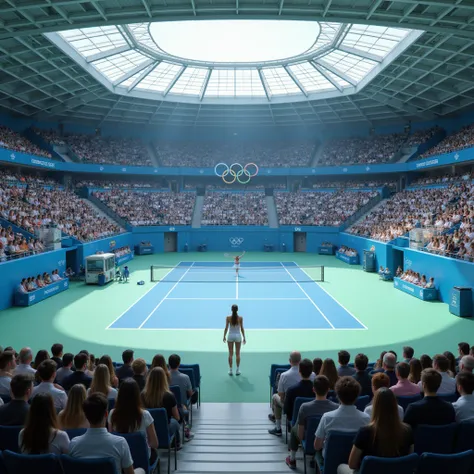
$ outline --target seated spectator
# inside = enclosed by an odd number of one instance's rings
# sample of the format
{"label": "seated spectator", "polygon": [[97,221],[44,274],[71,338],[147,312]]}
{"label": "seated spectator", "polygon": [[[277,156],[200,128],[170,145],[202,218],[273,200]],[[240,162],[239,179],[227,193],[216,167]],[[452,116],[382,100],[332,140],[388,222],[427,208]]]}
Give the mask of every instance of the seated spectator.
{"label": "seated spectator", "polygon": [[35,144],[30,141],[23,135],[5,126],[1,125],[0,128],[0,148],[5,148],[9,150],[30,154],[47,158],[51,158],[51,154],[47,151],[43,150]]}
{"label": "seated spectator", "polygon": [[323,362],[321,369],[320,374],[325,376],[328,378],[330,385],[330,390],[334,390],[339,377],[334,361],[330,358],[326,358]]}
{"label": "seated spectator", "polygon": [[5,350],[0,353],[0,396],[10,394],[10,385],[16,365],[15,355],[13,351]]}
{"label": "seated spectator", "polygon": [[420,154],[420,159],[426,158],[431,156],[443,154],[471,147],[474,145],[474,125],[468,125],[463,127],[459,130],[447,136],[439,143],[421,155]]}
{"label": "seated spectator", "polygon": [[355,404],[360,393],[360,386],[356,380],[352,377],[345,376],[340,378],[337,382],[335,390],[338,398],[341,404],[336,410],[325,413],[322,417],[315,434],[314,447],[316,451],[322,450],[326,439],[330,431],[356,431],[363,426],[367,425],[370,420],[370,416],[358,410]]}
{"label": "seated spectator", "polygon": [[78,353],[74,358],[74,366],[76,370],[70,375],[64,378],[62,385],[66,391],[69,391],[73,385],[82,384],[87,389],[89,388],[92,381],[92,378],[86,374],[88,358],[86,354],[82,353]]}
{"label": "seated spectator", "polygon": [[313,361],[313,372],[315,375],[315,376],[319,375],[322,367],[323,362],[321,358],[314,358]]}
{"label": "seated spectator", "polygon": [[412,430],[410,426],[402,422],[397,413],[398,411],[396,397],[388,388],[382,387],[374,394],[373,409],[370,423],[366,426],[362,426],[357,433],[349,458],[348,465],[344,464],[340,465],[337,470],[337,474],[354,474],[360,467],[365,456],[372,456],[393,458],[403,456],[410,454],[414,451],[414,440]]}
{"label": "seated spectator", "polygon": [[51,358],[57,365],[57,369],[59,370],[63,365],[62,359],[63,355],[63,345],[61,344],[57,343],[52,345],[51,350],[52,357]]}
{"label": "seated spectator", "polygon": [[[301,379],[301,375],[299,371],[299,366],[301,359],[301,353],[295,351],[290,354],[289,362],[291,367],[280,375],[277,391],[272,398],[272,412],[269,416],[270,421],[275,422],[275,430],[271,433],[277,436],[282,436],[281,424],[282,412],[284,405],[286,393],[290,387],[297,384]],[[173,370],[170,357],[169,364],[171,371],[171,384],[174,385]],[[188,388],[191,388],[190,383]]]}
{"label": "seated spectator", "polygon": [[397,376],[395,372],[396,362],[396,357],[390,352],[389,352],[384,355],[383,360],[383,366],[385,374],[389,376],[390,382],[390,386],[396,385],[398,381]]}
{"label": "seated spectator", "polygon": [[298,413],[297,424],[292,428],[290,438],[290,455],[286,459],[286,464],[292,469],[296,469],[296,453],[300,443],[304,438],[306,421],[309,417],[322,415],[325,413],[338,409],[339,405],[327,399],[327,397],[329,390],[329,380],[324,375],[319,375],[315,377],[313,384],[313,389],[315,396],[315,400],[308,402],[302,404]]}
{"label": "seated spectator", "polygon": [[148,411],[142,409],[142,405],[140,391],[136,382],[132,379],[126,379],[121,383],[116,401],[115,408],[110,411],[108,421],[109,431],[113,432],[124,433],[142,432],[146,437],[148,445],[148,454],[150,459],[150,463],[153,464],[157,456],[158,441],[152,417]]}
{"label": "seated spectator", "polygon": [[420,388],[417,384],[410,382],[409,378],[410,372],[410,365],[405,362],[399,362],[396,367],[396,375],[398,380],[397,384],[390,387],[390,388],[397,397],[402,396],[412,396],[420,394]]}
{"label": "seated spectator", "polygon": [[460,397],[453,405],[456,415],[456,422],[470,421],[474,421],[474,398],[473,394],[474,388],[474,374],[465,372],[461,372],[456,378],[457,391],[460,393]]}
{"label": "seated spectator", "polygon": [[119,380],[117,376],[115,374],[115,370],[111,357],[108,355],[103,355],[99,360],[99,364],[103,364],[107,366],[109,370],[110,378],[110,385],[115,388],[118,388],[119,384]]}
{"label": "seated spectator", "polygon": [[67,278],[72,278],[75,274],[75,273],[72,269],[71,267],[68,267],[65,272],[64,275]]}
{"label": "seated spectator", "polygon": [[38,274],[35,281],[37,287],[39,288],[43,288],[45,285],[40,274]]}
{"label": "seated spectator", "polygon": [[32,393],[33,387],[33,377],[28,374],[17,374],[11,380],[10,389],[11,401],[1,406],[0,407],[0,426],[23,426],[26,420],[30,405],[28,403]]}
{"label": "seated spectator", "polygon": [[164,371],[161,367],[153,367],[150,371],[147,377],[145,387],[141,394],[144,407],[148,409],[159,408],[165,408],[168,416],[169,430],[170,436],[176,435],[177,448],[179,448],[181,444],[180,439],[180,416],[174,394],[169,390],[168,379]]}
{"label": "seated spectator", "polygon": [[[384,388],[390,388],[390,380],[387,374],[383,373],[377,373],[372,376],[372,391],[374,395],[379,389]],[[373,400],[365,407],[364,411],[367,415],[372,416],[373,406]],[[403,408],[398,405],[398,409],[399,419],[403,421],[404,412]]]}
{"label": "seated spectator", "polygon": [[[459,362],[459,373],[473,373],[474,367],[474,357],[469,355],[465,355],[467,356],[463,356]],[[0,378],[0,388],[1,386],[1,376]]]}
{"label": "seated spectator", "polygon": [[54,381],[56,378],[56,363],[52,360],[49,359],[44,361],[38,366],[37,374],[42,382],[33,389],[32,398],[36,397],[40,393],[49,393],[53,398],[55,409],[58,411],[64,409],[67,403],[67,396],[65,391],[54,386]]}
{"label": "seated spectator", "polygon": [[426,283],[425,288],[435,288],[434,277],[430,277],[429,281]]}
{"label": "seated spectator", "polygon": [[62,357],[62,367],[57,370],[56,375],[56,383],[62,386],[64,381],[67,377],[73,373],[72,368],[74,358],[73,354],[69,353],[65,353]]}
{"label": "seated spectator", "polygon": [[21,281],[20,285],[17,288],[18,293],[28,293],[29,291],[27,284],[27,279],[25,278],[24,277]]}
{"label": "seated spectator", "polygon": [[422,354],[420,357],[420,361],[422,369],[423,370],[428,368],[432,368],[432,360],[430,356],[426,354]]}
{"label": "seated spectator", "polygon": [[166,377],[167,377],[168,383],[170,383],[171,377],[166,360],[162,354],[156,354],[153,358],[150,370],[156,367],[161,367],[165,373]]}
{"label": "seated spectator", "polygon": [[436,394],[441,384],[442,380],[441,374],[434,369],[424,369],[422,373],[422,387],[424,394],[424,398],[417,402],[411,403],[408,407],[404,417],[404,422],[408,424],[413,428],[420,424],[437,425],[446,425],[455,422],[455,411],[452,404],[440,399]]}
{"label": "seated spectator", "polygon": [[30,409],[28,413],[24,429],[22,429],[19,435],[19,443],[20,451],[25,454],[43,454],[50,453],[58,455],[63,454],[67,454],[69,450],[69,436],[63,431],[59,430],[59,425],[52,395],[48,393],[40,393],[32,399]]}
{"label": "seated spectator", "polygon": [[62,278],[59,276],[58,269],[54,269],[56,270],[53,270],[51,275],[51,279],[53,282],[61,280]]}
{"label": "seated spectator", "polygon": [[[292,420],[293,414],[294,403],[297,397],[302,397],[309,398],[314,396],[313,388],[313,384],[311,380],[312,372],[312,363],[310,359],[303,359],[299,364],[299,373],[302,379],[294,385],[289,387],[286,391],[284,398],[284,404],[283,408],[288,420]],[[269,433],[279,436],[279,433],[275,429],[269,430]]]}
{"label": "seated spectator", "polygon": [[441,395],[454,394],[456,391],[456,380],[448,374],[449,368],[449,361],[446,356],[440,354],[436,354],[433,359],[433,368],[438,371],[441,375],[442,379],[441,384],[437,392],[437,395]]}
{"label": "seated spectator", "polygon": [[462,357],[470,355],[470,347],[468,343],[466,342],[461,342],[459,343],[458,344],[458,352],[459,356],[457,360],[458,360],[458,363],[462,358]]}
{"label": "seated spectator", "polygon": [[342,350],[344,351],[339,351],[338,356],[338,360],[339,364],[338,373],[339,376],[351,376],[355,374],[356,370],[353,368],[348,366],[350,360],[350,356],[349,352]]}
{"label": "seated spectator", "polygon": [[131,366],[134,359],[134,354],[133,350],[125,350],[122,354],[123,365],[116,370],[116,375],[118,378],[120,383],[125,379],[133,377],[133,370]]}
{"label": "seated spectator", "polygon": [[86,390],[82,384],[76,384],[69,390],[67,403],[65,408],[59,412],[58,419],[59,425],[61,429],[66,430],[70,429],[89,428],[89,423],[86,418],[83,409],[83,404],[86,399]]}
{"label": "seated spectator", "polygon": [[445,351],[443,354],[448,360],[449,367],[448,372],[449,375],[454,378],[457,372],[457,364],[456,359],[453,353],[449,351]]}
{"label": "seated spectator", "polygon": [[404,346],[403,349],[403,353],[402,355],[405,363],[409,364],[411,360],[414,356],[414,350],[412,347],[408,346]]}
{"label": "seated spectator", "polygon": [[18,360],[18,364],[13,372],[13,375],[24,374],[30,374],[34,376],[36,371],[31,365],[33,358],[32,351],[30,347],[21,348]]}
{"label": "seated spectator", "polygon": [[411,383],[418,384],[419,381],[420,383],[421,377],[421,373],[423,369],[419,360],[420,359],[413,358],[410,362],[410,373],[408,379]]}
{"label": "seated spectator", "polygon": [[372,395],[372,385],[371,376],[367,373],[368,362],[368,358],[365,354],[359,353],[355,358],[355,366],[356,372],[353,376],[355,380],[359,383],[361,387],[361,391],[360,396],[368,395],[370,398]]}
{"label": "seated spectator", "polygon": [[125,438],[108,433],[106,428],[108,404],[106,397],[99,393],[94,393],[87,398],[83,405],[83,409],[90,426],[84,435],[75,438],[71,441],[69,455],[74,458],[85,459],[103,458],[105,457],[112,458],[115,462],[117,473],[132,474],[146,474],[142,468],[133,469],[133,461],[128,444]]}
{"label": "seated spectator", "polygon": [[133,361],[132,366],[133,374],[133,378],[137,383],[141,392],[144,389],[146,381],[147,367],[145,360],[141,358],[138,358]]}
{"label": "seated spectator", "polygon": [[87,395],[98,392],[103,394],[109,399],[117,399],[117,390],[110,385],[110,374],[107,366],[103,364],[99,364],[95,370],[93,376],[90,387],[87,391]]}

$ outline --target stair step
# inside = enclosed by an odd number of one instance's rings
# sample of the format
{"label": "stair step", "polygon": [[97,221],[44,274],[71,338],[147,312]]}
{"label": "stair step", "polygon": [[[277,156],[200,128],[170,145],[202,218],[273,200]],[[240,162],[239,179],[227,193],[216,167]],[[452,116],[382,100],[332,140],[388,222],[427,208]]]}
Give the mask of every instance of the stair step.
{"label": "stair step", "polygon": [[282,446],[282,441],[278,438],[273,438],[254,440],[253,439],[237,440],[233,439],[233,440],[219,438],[213,439],[204,439],[201,437],[199,438],[194,438],[191,444],[198,446],[227,446],[231,445],[230,440],[233,446]]}
{"label": "stair step", "polygon": [[218,462],[214,463],[210,462],[196,463],[178,462],[178,472],[189,473],[217,473],[224,472],[227,474],[235,473],[258,474],[262,472],[270,472],[274,474],[281,473],[288,474],[288,468],[283,460],[279,462],[246,463],[241,462],[231,465],[227,462]]}
{"label": "stair step", "polygon": [[194,454],[194,453],[201,454],[206,454],[210,455],[227,453],[236,454],[255,454],[259,453],[264,454],[268,454],[273,453],[273,460],[284,452],[281,443],[273,445],[241,445],[229,444],[220,446],[200,445],[196,445],[194,439],[190,444],[186,445],[186,449],[182,451],[183,455]]}
{"label": "stair step", "polygon": [[189,453],[187,452],[182,455],[183,462],[191,462],[220,463],[272,463],[278,461],[278,455],[271,453],[264,454],[260,453],[229,453],[231,452],[223,453],[217,453],[213,454],[205,453]]}

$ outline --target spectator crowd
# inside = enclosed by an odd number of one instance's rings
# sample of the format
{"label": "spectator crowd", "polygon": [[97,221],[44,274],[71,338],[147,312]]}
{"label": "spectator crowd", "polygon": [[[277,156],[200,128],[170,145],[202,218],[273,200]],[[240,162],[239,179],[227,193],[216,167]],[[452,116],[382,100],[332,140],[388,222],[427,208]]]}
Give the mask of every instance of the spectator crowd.
{"label": "spectator crowd", "polygon": [[358,192],[342,191],[336,192],[302,192],[298,193],[288,192],[279,192],[274,194],[275,201],[280,225],[298,225],[339,226],[346,220],[355,213],[372,199],[379,195],[377,191],[362,191]]}
{"label": "spectator crowd", "polygon": [[420,159],[436,155],[444,154],[462,150],[474,146],[474,123],[463,127],[445,138],[439,143],[420,156]]}
{"label": "spectator crowd", "polygon": [[55,282],[63,279],[59,274],[59,269],[54,269],[51,273],[45,272],[36,276],[28,277],[23,278],[20,283],[17,289],[18,293],[28,293],[47,286],[52,284]]}
{"label": "spectator crowd", "polygon": [[128,191],[116,189],[111,191],[95,192],[94,196],[106,204],[114,213],[134,226],[161,225],[190,225],[191,221],[195,197],[194,193],[149,192],[140,192]]}
{"label": "spectator crowd", "polygon": [[419,275],[421,274],[411,269],[408,269],[404,271],[399,267],[396,272],[396,276],[401,279],[410,283],[414,284],[423,288],[435,288],[434,276],[427,279],[426,275]]}
{"label": "spectator crowd", "polygon": [[201,225],[268,225],[268,218],[267,207],[264,192],[258,192],[230,193],[222,192],[208,192],[204,198]]}
{"label": "spectator crowd", "polygon": [[0,148],[4,148],[10,150],[44,157],[47,158],[52,158],[50,153],[42,149],[33,143],[25,137],[19,133],[14,131],[6,126],[0,125]]}

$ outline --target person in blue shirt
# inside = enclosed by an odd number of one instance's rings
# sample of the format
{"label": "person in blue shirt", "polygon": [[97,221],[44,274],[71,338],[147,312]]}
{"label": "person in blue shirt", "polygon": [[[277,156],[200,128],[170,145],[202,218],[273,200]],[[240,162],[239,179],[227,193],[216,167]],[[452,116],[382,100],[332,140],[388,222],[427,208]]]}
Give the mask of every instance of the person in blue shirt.
{"label": "person in blue shirt", "polygon": [[128,267],[129,266],[125,266],[123,272],[123,276],[126,282],[127,281],[128,281],[130,273]]}

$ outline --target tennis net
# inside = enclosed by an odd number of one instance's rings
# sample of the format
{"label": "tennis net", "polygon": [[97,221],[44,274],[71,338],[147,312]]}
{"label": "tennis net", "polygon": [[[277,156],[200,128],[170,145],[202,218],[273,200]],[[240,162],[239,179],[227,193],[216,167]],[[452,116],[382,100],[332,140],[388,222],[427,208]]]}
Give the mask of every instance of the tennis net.
{"label": "tennis net", "polygon": [[[300,266],[293,264],[287,266],[276,262],[278,264],[270,266],[241,266],[238,275],[239,283],[255,283],[262,282],[267,283],[271,282],[280,283],[324,282],[324,266]],[[206,266],[194,265],[163,266],[159,265],[152,265],[150,269],[151,282],[158,282],[162,281],[169,282],[192,283],[222,283],[235,282],[236,278],[236,272],[232,265],[222,266]]]}

